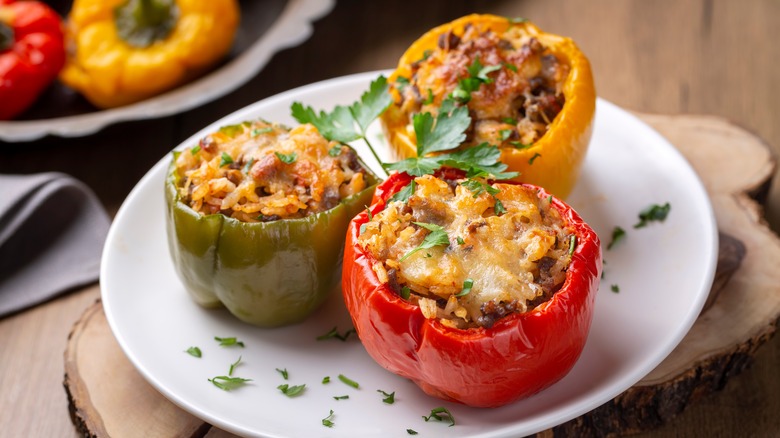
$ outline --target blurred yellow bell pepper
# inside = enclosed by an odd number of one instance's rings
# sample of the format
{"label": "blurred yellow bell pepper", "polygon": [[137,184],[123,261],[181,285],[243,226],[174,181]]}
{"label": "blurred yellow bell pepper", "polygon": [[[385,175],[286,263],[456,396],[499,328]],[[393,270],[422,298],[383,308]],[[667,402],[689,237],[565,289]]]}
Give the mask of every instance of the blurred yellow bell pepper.
{"label": "blurred yellow bell pepper", "polygon": [[115,107],[139,101],[172,88],[196,76],[223,57],[230,49],[239,22],[240,12],[237,0],[75,0],[68,19],[69,54],[67,63],[60,77],[63,82],[81,93],[96,106],[103,108]]}
{"label": "blurred yellow bell pepper", "polygon": [[[483,113],[487,128],[483,130],[493,132],[491,138],[468,138],[466,146],[483,141],[500,146],[502,160],[511,170],[522,173],[516,180],[541,186],[562,199],[568,196],[576,181],[590,141],[595,112],[596,94],[589,61],[571,39],[543,32],[528,20],[473,14],[432,29],[418,39],[406,50],[389,80],[395,102],[380,118],[396,159],[416,156],[416,140],[411,122],[414,112],[434,111],[448,96],[467,106],[477,118]],[[534,96],[518,94],[517,84],[523,85],[528,75],[530,89],[534,87],[535,75],[544,74],[545,66],[531,53],[534,43],[527,43],[530,47],[515,47],[507,39],[537,40],[544,54],[551,54],[569,73],[556,84],[564,102],[558,113],[549,117],[544,135],[529,142],[517,137],[518,121],[518,100]],[[496,35],[495,40],[485,36],[479,42],[464,40],[467,30],[470,35]],[[471,81],[476,90],[471,94],[464,90],[464,81]],[[497,41],[497,46],[487,45],[488,41]]]}

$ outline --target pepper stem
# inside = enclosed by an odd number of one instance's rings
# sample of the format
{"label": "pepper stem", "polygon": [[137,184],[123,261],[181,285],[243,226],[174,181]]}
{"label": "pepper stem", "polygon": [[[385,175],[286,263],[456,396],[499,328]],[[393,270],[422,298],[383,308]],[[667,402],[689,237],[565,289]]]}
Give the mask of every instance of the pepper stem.
{"label": "pepper stem", "polygon": [[175,26],[178,19],[179,11],[178,7],[174,0],[128,0],[114,9],[114,20],[119,37],[129,45],[140,48],[145,48],[168,37]]}
{"label": "pepper stem", "polygon": [[0,20],[0,52],[10,49],[13,45],[14,41],[14,32],[12,27]]}

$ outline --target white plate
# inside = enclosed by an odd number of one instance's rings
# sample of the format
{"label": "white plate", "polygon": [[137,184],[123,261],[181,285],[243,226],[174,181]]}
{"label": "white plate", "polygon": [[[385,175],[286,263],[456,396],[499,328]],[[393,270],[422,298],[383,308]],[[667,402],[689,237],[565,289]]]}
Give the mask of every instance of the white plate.
{"label": "white plate", "polygon": [[30,141],[49,135],[65,137],[77,137],[92,134],[113,123],[162,117],[182,112],[202,105],[227,94],[245,83],[258,73],[277,51],[300,44],[312,34],[311,22],[328,13],[335,4],[335,0],[289,0],[273,24],[254,41],[238,41],[256,33],[258,26],[264,29],[266,17],[262,16],[268,14],[256,0],[242,5],[242,20],[234,49],[248,45],[238,56],[214,71],[194,81],[170,91],[134,104],[116,108],[35,120],[0,121],[0,139],[7,141]]}
{"label": "white plate", "polygon": [[[204,310],[191,301],[175,274],[168,252],[164,227],[163,180],[169,157],[164,157],[136,186],[117,214],[107,240],[102,262],[101,287],[106,315],[119,344],[143,376],[166,397],[189,412],[221,428],[241,435],[279,437],[296,436],[370,437],[407,436],[407,427],[425,436],[521,436],[549,428],[596,408],[637,382],[663,360],[682,339],[698,315],[712,283],[716,259],[717,233],[711,206],[699,179],[681,155],[663,138],[632,115],[607,102],[599,100],[594,137],[577,187],[569,201],[607,243],[616,224],[628,231],[627,238],[603,256],[607,262],[589,339],[580,360],[563,380],[531,398],[497,409],[474,409],[428,397],[413,384],[382,369],[372,361],[358,341],[314,340],[337,325],[342,332],[352,326],[339,293],[334,294],[321,311],[300,325],[268,331],[243,324],[223,310]],[[179,147],[194,145],[200,137],[222,125],[257,117],[293,124],[288,109],[295,100],[324,109],[356,100],[377,71],[331,80],[296,89],[256,103],[209,126]],[[243,359],[234,375],[253,379],[250,385],[228,393],[215,387],[206,379],[223,374],[240,355]],[[634,231],[638,212],[652,203],[672,203],[668,220]],[[453,413],[458,426],[424,422],[421,417],[437,406],[445,406]],[[303,396],[288,399],[275,388],[283,383],[308,385]],[[213,337],[238,337],[247,348],[219,348]],[[394,405],[383,404],[379,389],[397,394]],[[341,373],[361,384],[357,391],[335,378]],[[320,424],[331,408],[336,413],[332,430]],[[192,358],[183,350],[198,345],[204,353],[201,359]],[[275,368],[287,368],[290,380],[285,382]],[[335,401],[333,396],[350,395],[348,400]],[[619,285],[620,293],[610,292],[611,284]],[[375,125],[372,140],[380,143]],[[331,378],[331,384],[320,383],[325,375]]]}

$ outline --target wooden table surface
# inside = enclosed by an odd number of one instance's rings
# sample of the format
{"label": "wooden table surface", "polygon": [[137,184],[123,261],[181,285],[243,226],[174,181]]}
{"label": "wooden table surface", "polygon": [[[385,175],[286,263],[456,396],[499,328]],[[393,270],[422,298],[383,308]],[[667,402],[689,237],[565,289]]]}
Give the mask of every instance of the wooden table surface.
{"label": "wooden table surface", "polygon": [[[211,121],[260,99],[297,86],[351,73],[392,67],[407,45],[429,28],[473,11],[528,17],[545,30],[571,36],[591,59],[599,95],[625,108],[644,112],[670,114],[691,113],[723,116],[760,135],[777,152],[780,145],[780,44],[780,1],[754,0],[743,2],[720,0],[609,1],[517,0],[495,1],[406,0],[390,1],[340,0],[332,13],[315,24],[313,37],[299,47],[280,52],[251,82],[227,96],[201,108],[167,118],[112,126],[91,137],[72,139],[49,138],[32,143],[10,144],[0,142],[0,173],[30,173],[55,170],[69,173],[91,186],[112,213],[133,186],[153,164],[177,144]],[[77,435],[69,419],[62,383],[62,354],[69,329],[85,308],[100,295],[96,285],[0,320],[0,437],[65,437]],[[729,381],[724,390],[700,401],[664,427],[646,434],[653,437],[690,436],[776,436],[780,430],[780,340],[776,337],[760,349],[751,368]],[[776,230],[780,227],[780,194],[775,186],[769,195],[768,218]]]}

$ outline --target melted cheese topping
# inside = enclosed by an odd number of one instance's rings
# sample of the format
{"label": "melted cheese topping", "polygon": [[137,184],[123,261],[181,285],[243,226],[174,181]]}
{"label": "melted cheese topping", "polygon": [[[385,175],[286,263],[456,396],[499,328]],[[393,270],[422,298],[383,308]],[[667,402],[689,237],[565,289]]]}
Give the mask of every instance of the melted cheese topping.
{"label": "melted cheese topping", "polygon": [[333,208],[342,199],[361,191],[366,187],[365,172],[352,149],[322,137],[314,126],[306,124],[292,129],[262,121],[224,127],[202,139],[198,145],[179,154],[174,164],[180,177],[179,188],[181,200],[203,215],[219,213],[247,222],[267,221],[301,217]]}
{"label": "melted cheese topping", "polygon": [[[370,220],[359,237],[359,244],[379,261],[374,267],[379,279],[401,294],[404,288],[409,288],[411,301],[417,303],[426,317],[437,318],[454,327],[490,326],[500,317],[513,312],[524,312],[547,300],[562,285],[570,259],[568,248],[572,236],[555,209],[550,208],[548,200],[538,198],[536,192],[520,185],[493,184],[500,191],[493,196],[484,191],[477,195],[465,186],[426,175],[415,179],[416,189],[407,202],[391,202]],[[434,224],[446,232],[446,243],[415,251],[433,231],[414,223]],[[502,203],[506,212],[499,215],[495,214],[496,199]],[[469,279],[473,282],[470,291],[460,297]]]}
{"label": "melted cheese topping", "polygon": [[499,68],[487,74],[488,82],[481,84],[476,91],[471,92],[467,105],[472,113],[473,125],[468,142],[475,145],[484,142],[512,147],[534,144],[547,130],[548,126],[561,110],[565,102],[562,87],[569,71],[569,66],[553,54],[536,39],[523,33],[516,27],[511,27],[501,35],[481,28],[480,23],[467,27],[462,35],[456,35],[450,32],[441,35],[438,46],[430,51],[427,56],[411,65],[412,77],[393,83],[402,99],[395,104],[410,117],[409,132],[413,134],[412,117],[414,113],[429,112],[436,114],[441,103],[456,90],[460,81],[471,76],[468,70],[477,59],[482,66]]}

